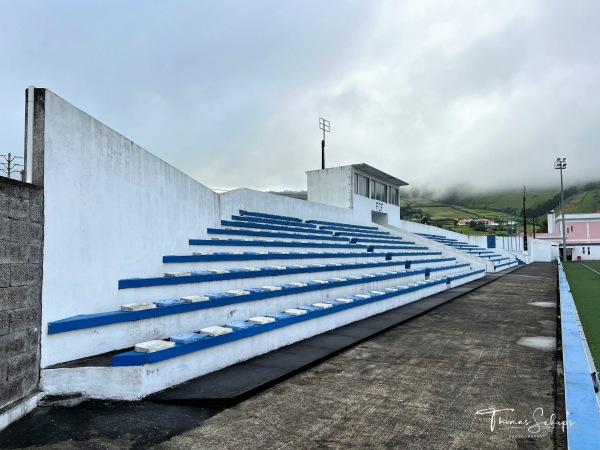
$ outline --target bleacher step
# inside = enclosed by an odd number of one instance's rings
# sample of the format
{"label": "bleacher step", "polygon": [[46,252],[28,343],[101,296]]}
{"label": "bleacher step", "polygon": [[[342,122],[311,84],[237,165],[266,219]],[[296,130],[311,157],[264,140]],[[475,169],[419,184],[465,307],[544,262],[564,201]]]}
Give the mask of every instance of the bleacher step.
{"label": "bleacher step", "polygon": [[184,404],[199,406],[230,406],[248,398],[320,363],[387,330],[491,282],[504,275],[489,275],[457,287],[367,318],[281,348],[271,352],[208,374],[149,396],[147,400],[163,403]]}

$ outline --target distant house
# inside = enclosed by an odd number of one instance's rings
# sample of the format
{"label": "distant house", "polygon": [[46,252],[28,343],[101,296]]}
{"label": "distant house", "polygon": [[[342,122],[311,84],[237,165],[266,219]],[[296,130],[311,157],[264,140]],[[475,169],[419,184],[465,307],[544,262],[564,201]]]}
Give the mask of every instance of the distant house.
{"label": "distant house", "polygon": [[[567,252],[567,259],[578,260],[600,260],[600,209],[594,213],[588,214],[564,214],[565,237]],[[537,233],[535,238],[546,240],[550,240],[554,242],[558,245],[562,245],[562,216],[556,216],[553,210],[548,215],[548,233]],[[562,256],[562,246],[560,250]]]}
{"label": "distant house", "polygon": [[494,227],[498,226],[498,223],[497,223],[492,220],[484,218],[475,219],[475,221],[485,224],[488,227]]}

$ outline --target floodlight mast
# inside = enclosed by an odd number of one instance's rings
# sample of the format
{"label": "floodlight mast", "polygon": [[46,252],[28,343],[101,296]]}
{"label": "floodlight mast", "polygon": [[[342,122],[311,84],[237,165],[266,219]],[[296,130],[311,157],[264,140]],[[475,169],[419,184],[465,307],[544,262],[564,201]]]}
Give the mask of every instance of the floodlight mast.
{"label": "floodlight mast", "polygon": [[319,118],[319,128],[324,131],[323,132],[323,138],[321,143],[322,155],[322,169],[325,169],[325,134],[326,132],[330,132],[330,123],[329,121],[322,118]]}
{"label": "floodlight mast", "polygon": [[523,247],[524,251],[528,251],[527,229],[526,207],[526,186],[524,186],[523,195],[523,222],[524,226],[523,243]]}
{"label": "floodlight mast", "polygon": [[567,258],[565,223],[564,200],[563,177],[563,169],[566,169],[567,164],[566,162],[566,158],[557,158],[554,164],[554,169],[560,170],[561,188],[561,211],[562,233],[562,244],[563,250],[562,254],[564,262]]}

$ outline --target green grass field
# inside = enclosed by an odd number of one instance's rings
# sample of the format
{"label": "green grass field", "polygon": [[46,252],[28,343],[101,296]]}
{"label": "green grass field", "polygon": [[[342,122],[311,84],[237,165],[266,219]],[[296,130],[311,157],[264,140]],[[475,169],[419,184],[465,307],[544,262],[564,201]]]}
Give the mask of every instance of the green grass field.
{"label": "green grass field", "polygon": [[600,370],[600,262],[589,262],[568,262],[564,263],[564,267],[567,278],[588,343],[596,368]]}

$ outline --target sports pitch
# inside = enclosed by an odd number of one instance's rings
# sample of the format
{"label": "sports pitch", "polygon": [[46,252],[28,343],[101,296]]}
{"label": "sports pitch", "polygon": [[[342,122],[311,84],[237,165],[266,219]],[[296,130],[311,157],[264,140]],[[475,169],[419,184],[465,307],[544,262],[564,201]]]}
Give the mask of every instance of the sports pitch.
{"label": "sports pitch", "polygon": [[566,262],[563,265],[584,331],[596,368],[600,370],[600,262],[594,262],[583,261],[579,262]]}

